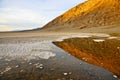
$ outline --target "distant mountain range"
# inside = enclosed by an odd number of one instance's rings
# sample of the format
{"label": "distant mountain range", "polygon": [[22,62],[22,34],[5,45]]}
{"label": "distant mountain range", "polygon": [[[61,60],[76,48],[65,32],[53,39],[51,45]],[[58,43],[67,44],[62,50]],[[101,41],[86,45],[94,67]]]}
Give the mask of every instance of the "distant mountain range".
{"label": "distant mountain range", "polygon": [[37,29],[37,30],[48,31],[68,31],[68,30],[70,31],[75,30],[88,29],[93,27],[93,28],[97,27],[101,27],[114,28],[116,27],[120,29],[120,0],[89,0],[85,2],[74,7],[63,14],[59,16],[52,21],[47,24],[42,28],[41,29]]}

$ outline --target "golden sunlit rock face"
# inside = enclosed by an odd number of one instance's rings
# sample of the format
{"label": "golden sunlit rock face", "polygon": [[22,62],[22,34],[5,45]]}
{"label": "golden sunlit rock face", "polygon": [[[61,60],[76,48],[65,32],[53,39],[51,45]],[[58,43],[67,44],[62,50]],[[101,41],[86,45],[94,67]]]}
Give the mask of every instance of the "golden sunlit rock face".
{"label": "golden sunlit rock face", "polygon": [[58,17],[43,27],[43,31],[44,29],[53,30],[61,30],[65,28],[74,28],[81,29],[91,27],[109,26],[116,26],[120,25],[120,0],[89,0],[83,3],[78,5],[66,12],[62,15]]}

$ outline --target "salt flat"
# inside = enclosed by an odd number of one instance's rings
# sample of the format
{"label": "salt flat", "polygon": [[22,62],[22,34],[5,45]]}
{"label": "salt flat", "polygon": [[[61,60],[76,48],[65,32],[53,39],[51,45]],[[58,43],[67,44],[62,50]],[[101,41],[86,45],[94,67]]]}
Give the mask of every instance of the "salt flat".
{"label": "salt flat", "polygon": [[86,33],[60,33],[39,33],[29,34],[27,33],[26,35],[22,33],[17,33],[11,34],[13,33],[7,34],[2,34],[4,33],[0,34],[0,77],[1,80],[16,80],[14,79],[21,80],[25,79],[28,80],[33,80],[31,79],[38,80],[62,80],[80,80],[78,79],[87,80],[118,80],[118,78],[112,73],[102,68],[95,66],[92,65],[82,61],[76,58],[64,51],[52,44],[53,41],[60,41],[67,38],[79,37],[82,38],[94,36],[110,37],[110,35],[106,34],[102,34],[94,33],[96,34]]}

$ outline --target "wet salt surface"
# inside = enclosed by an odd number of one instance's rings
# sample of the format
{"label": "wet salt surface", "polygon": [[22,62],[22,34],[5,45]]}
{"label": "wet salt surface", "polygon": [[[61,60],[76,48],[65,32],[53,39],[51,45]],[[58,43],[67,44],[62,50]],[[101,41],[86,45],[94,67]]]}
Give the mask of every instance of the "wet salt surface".
{"label": "wet salt surface", "polygon": [[[118,80],[118,77],[112,73],[102,68],[97,67],[82,61],[77,59],[54,45],[51,42],[53,41],[49,40],[46,41],[42,41],[38,42],[35,41],[23,43],[16,43],[0,44],[0,80],[32,80],[30,79],[39,80]],[[92,36],[84,35],[79,35],[79,37],[84,38],[90,37]],[[72,37],[76,37],[78,36],[71,35],[68,37],[72,36]],[[63,39],[67,38],[67,37],[63,37]],[[60,39],[59,37],[58,39],[54,39],[56,40]],[[99,36],[101,36],[100,34]]]}

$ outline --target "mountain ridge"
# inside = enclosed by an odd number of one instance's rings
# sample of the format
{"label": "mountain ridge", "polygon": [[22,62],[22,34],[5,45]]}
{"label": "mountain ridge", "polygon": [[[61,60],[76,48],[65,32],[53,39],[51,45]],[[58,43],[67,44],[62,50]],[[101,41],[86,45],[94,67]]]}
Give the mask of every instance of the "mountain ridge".
{"label": "mountain ridge", "polygon": [[43,30],[52,31],[59,30],[63,30],[68,28],[73,29],[82,29],[92,27],[109,26],[119,26],[120,24],[120,1],[118,0],[87,0],[89,1],[85,1],[85,2],[78,5],[69,10],[63,14],[59,16],[52,21],[47,24],[42,28],[40,29]]}

